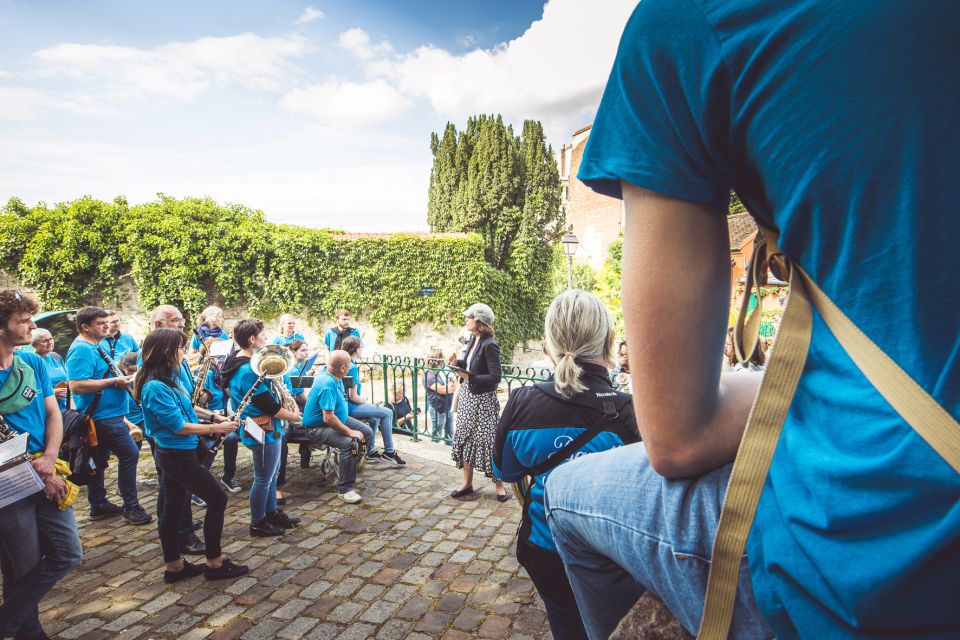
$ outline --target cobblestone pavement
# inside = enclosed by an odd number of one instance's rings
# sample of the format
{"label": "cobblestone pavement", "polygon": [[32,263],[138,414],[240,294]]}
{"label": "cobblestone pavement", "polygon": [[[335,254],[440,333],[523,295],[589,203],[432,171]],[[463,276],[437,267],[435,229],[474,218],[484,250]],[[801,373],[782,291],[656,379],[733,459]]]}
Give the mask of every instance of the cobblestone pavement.
{"label": "cobblestone pavement", "polygon": [[[455,468],[409,455],[406,468],[387,463],[366,466],[356,486],[365,499],[360,505],[346,505],[337,496],[332,479],[320,486],[316,461],[311,469],[300,470],[297,449],[291,446],[285,511],[304,522],[281,538],[250,538],[247,497],[252,471],[249,452],[241,446],[238,477],[245,491],[230,495],[224,534],[225,553],[252,568],[248,575],[234,581],[208,583],[201,577],[168,586],[162,580],[163,561],[154,522],[137,528],[118,519],[90,522],[84,492],[75,508],[85,555],[82,565],[55,587],[41,603],[41,617],[49,635],[60,638],[129,640],[134,638],[247,639],[275,638],[360,639],[495,638],[550,639],[544,610],[531,582],[514,557],[514,539],[520,511],[518,502],[497,503],[492,482],[474,481],[480,493],[462,502],[446,497],[463,476]],[[139,463],[140,503],[154,515],[157,487],[152,461],[145,448]],[[115,466],[108,471],[107,489],[115,496]],[[202,519],[202,509],[194,507],[194,516]]]}

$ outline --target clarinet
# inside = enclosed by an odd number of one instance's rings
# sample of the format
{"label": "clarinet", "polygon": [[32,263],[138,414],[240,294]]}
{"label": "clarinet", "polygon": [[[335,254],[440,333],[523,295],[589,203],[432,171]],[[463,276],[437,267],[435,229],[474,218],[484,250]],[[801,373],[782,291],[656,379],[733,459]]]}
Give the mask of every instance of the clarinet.
{"label": "clarinet", "polygon": [[[242,415],[246,410],[252,400],[253,394],[259,387],[266,378],[266,374],[261,374],[253,385],[245,395],[237,409],[233,414],[230,420],[240,420]],[[211,463],[215,458],[226,437],[229,434],[219,434],[210,446],[207,455],[207,460]]]}
{"label": "clarinet", "polygon": [[[115,377],[119,378],[125,375],[99,344],[95,346],[100,356],[114,375]],[[135,400],[133,389],[133,383],[129,382],[125,388],[130,397],[139,408],[140,404]]]}

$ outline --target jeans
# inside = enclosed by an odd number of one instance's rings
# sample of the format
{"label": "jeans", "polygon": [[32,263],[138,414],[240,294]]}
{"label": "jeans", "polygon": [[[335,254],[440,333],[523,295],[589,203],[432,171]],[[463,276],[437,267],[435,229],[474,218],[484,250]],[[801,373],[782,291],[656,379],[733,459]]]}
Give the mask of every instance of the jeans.
{"label": "jeans", "polygon": [[253,459],[254,474],[249,496],[252,523],[257,523],[263,520],[267,513],[272,513],[277,510],[276,497],[276,484],[280,458],[280,452],[284,440],[277,440],[266,444],[250,447]]}
{"label": "jeans", "polygon": [[173,562],[180,559],[180,516],[184,508],[189,509],[191,493],[198,495],[207,503],[203,525],[207,559],[215,559],[221,555],[221,541],[227,497],[211,474],[199,463],[195,450],[183,450],[159,448],[156,453],[157,464],[164,471],[161,481],[164,491],[164,503],[160,518],[159,531],[165,562]]}
{"label": "jeans", "polygon": [[233,479],[236,472],[236,465],[239,446],[237,432],[232,432],[226,436],[222,444],[223,458],[223,477],[229,479]]}
{"label": "jeans", "polygon": [[[661,598],[688,632],[696,636],[702,616],[712,547],[731,465],[727,465],[695,479],[667,479],[657,474],[649,463],[643,442],[577,458],[555,469],[547,479],[545,501],[548,522],[590,638],[607,638],[622,618],[648,588]],[[730,637],[739,639],[770,638],[774,634],[760,614],[752,590],[748,565],[742,562]]]}
{"label": "jeans", "polygon": [[17,632],[25,636],[40,635],[42,631],[37,605],[54,585],[81,562],[83,553],[72,508],[60,512],[55,502],[46,499],[41,492],[0,509],[0,565],[3,577],[3,602],[0,606],[0,637],[14,636]]}
{"label": "jeans", "polygon": [[393,411],[388,408],[366,403],[351,406],[350,418],[358,420],[373,419],[373,437],[368,438],[368,454],[375,450],[375,434],[379,428],[384,444],[384,452],[389,453],[395,452],[392,433],[394,418]]}
{"label": "jeans", "polygon": [[[157,524],[159,533],[163,518],[163,514],[165,502],[165,484],[163,480],[164,473],[157,458],[158,446],[154,438],[144,435],[144,439],[149,443],[154,462],[155,467],[157,474],[158,485],[157,504]],[[182,539],[193,532],[193,516],[189,494],[186,501],[181,507],[179,518],[177,519],[179,536]]]}
{"label": "jeans", "polygon": [[[339,472],[338,493],[344,494],[353,489],[356,480],[357,466],[358,460],[351,455],[352,439],[348,436],[326,426],[292,430],[295,435],[307,437],[313,443],[319,446],[329,446],[339,451]],[[373,439],[373,432],[369,426],[352,418],[347,418],[346,427],[362,432],[367,441]]]}
{"label": "jeans", "polygon": [[428,404],[428,411],[430,420],[432,427],[431,437],[437,439],[443,437],[451,440],[453,436],[454,422],[452,411],[448,408],[446,412],[437,411],[434,407]]}
{"label": "jeans", "polygon": [[[136,472],[139,455],[139,450],[134,442],[122,417],[113,417],[94,421],[97,437],[104,454],[104,459],[108,458],[111,452],[118,456],[118,489],[123,501],[123,507],[128,508],[139,505],[136,483]],[[89,503],[93,509],[107,503],[107,494],[104,484],[104,468],[99,466],[87,489]]]}

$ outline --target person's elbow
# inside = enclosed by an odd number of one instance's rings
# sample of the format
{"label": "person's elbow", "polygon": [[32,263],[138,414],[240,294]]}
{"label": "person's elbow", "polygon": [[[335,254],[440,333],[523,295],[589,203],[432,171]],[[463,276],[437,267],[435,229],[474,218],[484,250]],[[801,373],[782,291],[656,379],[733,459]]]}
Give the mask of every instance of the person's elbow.
{"label": "person's elbow", "polygon": [[721,465],[717,461],[716,457],[711,449],[695,442],[677,443],[659,443],[649,440],[644,440],[646,454],[651,467],[660,475],[669,479],[676,479],[693,477],[701,475]]}

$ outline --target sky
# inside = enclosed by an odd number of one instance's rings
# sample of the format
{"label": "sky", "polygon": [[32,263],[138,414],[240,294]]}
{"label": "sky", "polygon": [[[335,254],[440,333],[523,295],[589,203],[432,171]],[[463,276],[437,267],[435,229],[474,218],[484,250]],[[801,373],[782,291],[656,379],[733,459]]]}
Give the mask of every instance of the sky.
{"label": "sky", "polygon": [[15,196],[32,206],[41,200],[49,205],[88,195],[110,201],[121,194],[131,203],[152,201],[158,192],[177,197],[199,196],[262,210],[270,221],[365,232],[426,230],[427,189],[432,161],[428,139],[449,121],[462,128],[470,114],[499,113],[516,125],[529,118],[541,120],[555,151],[594,118],[624,24],[638,0],[483,0],[325,0],[303,1],[179,0],[0,0],[0,203]]}

